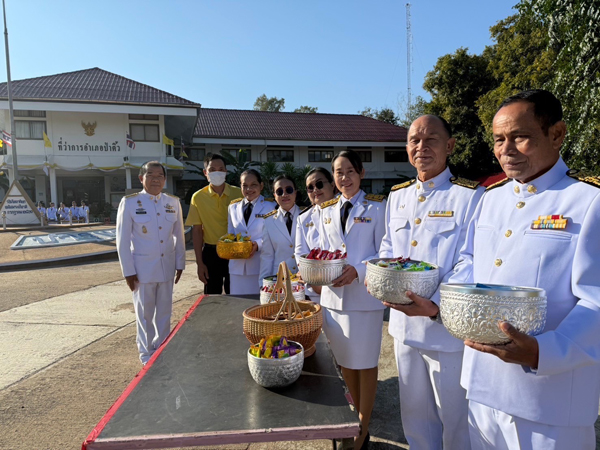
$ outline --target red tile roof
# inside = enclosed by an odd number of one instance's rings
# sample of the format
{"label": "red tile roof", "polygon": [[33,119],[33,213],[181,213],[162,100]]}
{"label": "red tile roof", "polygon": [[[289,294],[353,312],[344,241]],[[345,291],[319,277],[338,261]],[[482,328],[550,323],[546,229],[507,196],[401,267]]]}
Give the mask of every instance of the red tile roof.
{"label": "red tile roof", "polygon": [[251,110],[236,110],[201,108],[194,132],[194,137],[217,138],[267,139],[326,141],[367,141],[390,142],[406,142],[407,129],[360,115],[344,114],[320,114],[257,111]]}
{"label": "red tile roof", "polygon": [[[11,83],[14,100],[76,101],[114,103],[125,103],[179,106],[199,106],[198,104],[158,89],[101,69],[96,67],[89,69],[15,81]],[[0,83],[0,97],[5,100],[8,96],[6,83]]]}

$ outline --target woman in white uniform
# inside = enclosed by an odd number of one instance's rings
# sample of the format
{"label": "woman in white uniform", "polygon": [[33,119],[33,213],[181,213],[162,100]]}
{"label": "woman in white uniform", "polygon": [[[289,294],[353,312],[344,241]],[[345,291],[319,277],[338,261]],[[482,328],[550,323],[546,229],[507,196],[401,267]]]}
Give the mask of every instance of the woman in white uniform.
{"label": "woman in white uniform", "polygon": [[263,234],[264,216],[275,208],[275,203],[264,199],[261,194],[264,184],[258,171],[251,169],[242,172],[240,179],[243,198],[233,200],[228,207],[228,233],[233,234],[240,233],[244,236],[250,236],[254,248],[249,259],[229,260],[230,284],[230,294],[235,295],[246,295],[259,294],[259,281],[261,286],[263,281],[259,279],[260,265],[260,254],[263,243]]}
{"label": "woman in white uniform", "polygon": [[289,176],[281,175],[274,179],[274,189],[275,199],[279,207],[274,211],[266,215],[264,223],[263,244],[260,257],[260,274],[259,281],[261,288],[263,278],[276,274],[280,263],[285,260],[291,273],[297,273],[298,269],[294,254],[295,246],[296,224],[300,209],[295,203],[297,191],[295,183]]}
{"label": "woman in white uniform", "polygon": [[360,183],[365,173],[360,157],[355,151],[347,150],[336,155],[332,161],[332,168],[335,184],[341,195],[337,198],[321,204],[321,247],[329,251],[340,250],[347,253],[347,263],[341,276],[334,280],[332,286],[322,286],[321,303],[323,307],[323,328],[329,340],[334,356],[342,369],[342,373],[359,414],[363,432],[355,441],[355,449],[367,448],[369,440],[368,428],[375,399],[377,384],[377,368],[381,345],[384,305],[369,294],[364,284],[366,269],[364,261],[377,257],[385,231],[385,201],[383,196],[365,194],[360,188]]}
{"label": "woman in white uniform", "polygon": [[[336,190],[331,173],[326,169],[322,167],[312,168],[305,178],[307,193],[312,205],[304,209],[300,214],[297,222],[295,251],[296,261],[298,261],[299,256],[307,254],[313,249],[319,247],[320,209],[320,204],[333,198]],[[315,303],[320,303],[321,286],[312,286],[306,285],[306,295]]]}

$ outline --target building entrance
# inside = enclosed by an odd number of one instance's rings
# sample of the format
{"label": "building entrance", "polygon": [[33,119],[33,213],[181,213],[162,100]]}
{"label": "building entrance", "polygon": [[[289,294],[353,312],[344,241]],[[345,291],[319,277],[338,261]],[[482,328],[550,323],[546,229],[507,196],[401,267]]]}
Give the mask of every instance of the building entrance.
{"label": "building entrance", "polygon": [[70,206],[73,200],[79,205],[82,200],[89,206],[94,204],[101,205],[105,203],[104,177],[89,177],[84,178],[62,178],[62,194],[58,200],[64,202],[66,206]]}

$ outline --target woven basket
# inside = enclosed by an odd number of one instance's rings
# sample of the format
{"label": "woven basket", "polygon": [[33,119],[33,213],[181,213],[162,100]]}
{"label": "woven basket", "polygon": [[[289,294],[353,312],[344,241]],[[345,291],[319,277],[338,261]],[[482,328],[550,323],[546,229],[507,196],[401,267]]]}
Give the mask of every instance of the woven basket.
{"label": "woven basket", "polygon": [[[286,263],[282,262],[279,267],[277,288],[284,287],[286,294],[284,302],[274,302],[250,307],[243,312],[243,330],[246,337],[252,344],[258,343],[263,338],[273,335],[286,336],[288,340],[299,342],[305,349],[305,357],[313,354],[315,350],[315,344],[321,332],[322,322],[322,311],[320,305],[307,301],[296,301],[293,296]],[[295,314],[298,316],[307,311],[313,312],[311,316],[288,320],[282,315],[287,314],[289,318]],[[283,284],[285,279],[285,287]]]}
{"label": "woven basket", "polygon": [[252,241],[236,242],[224,242],[220,240],[217,243],[216,248],[218,256],[223,259],[248,259],[252,251]]}

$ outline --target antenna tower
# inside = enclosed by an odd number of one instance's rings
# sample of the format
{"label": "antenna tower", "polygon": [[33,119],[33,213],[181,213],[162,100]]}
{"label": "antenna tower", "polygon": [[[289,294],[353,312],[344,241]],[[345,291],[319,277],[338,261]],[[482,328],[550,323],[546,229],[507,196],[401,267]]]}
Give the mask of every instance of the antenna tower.
{"label": "antenna tower", "polygon": [[410,109],[412,100],[411,99],[411,83],[412,61],[412,41],[411,18],[410,10],[411,4],[406,2],[406,22],[407,44],[407,91],[408,109]]}

